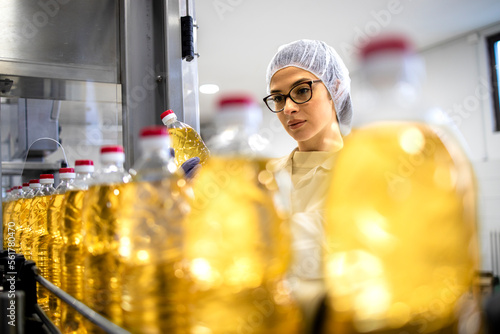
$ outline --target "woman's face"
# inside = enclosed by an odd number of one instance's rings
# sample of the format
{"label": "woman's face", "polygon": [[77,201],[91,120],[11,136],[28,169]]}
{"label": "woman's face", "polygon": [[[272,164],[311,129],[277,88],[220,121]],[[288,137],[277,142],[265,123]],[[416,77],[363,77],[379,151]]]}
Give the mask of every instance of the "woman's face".
{"label": "woman's face", "polygon": [[[284,110],[278,113],[277,115],[283,126],[290,136],[298,142],[298,147],[300,151],[330,151],[340,149],[343,145],[342,139],[336,117],[334,105],[328,91],[322,82],[312,83],[312,98],[308,102],[301,104],[297,104],[287,97]],[[277,71],[273,76],[270,83],[270,88],[271,94],[275,93],[288,94],[291,88],[300,82],[314,80],[318,79],[315,75],[305,70],[291,66]]]}

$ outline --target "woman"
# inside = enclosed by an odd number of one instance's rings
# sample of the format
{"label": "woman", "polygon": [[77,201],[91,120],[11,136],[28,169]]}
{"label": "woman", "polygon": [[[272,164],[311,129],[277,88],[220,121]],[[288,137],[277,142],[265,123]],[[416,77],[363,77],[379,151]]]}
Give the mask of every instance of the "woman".
{"label": "woman", "polygon": [[275,162],[275,168],[287,170],[291,176],[293,187],[291,195],[292,209],[292,218],[291,225],[293,240],[293,258],[289,277],[295,296],[302,305],[307,321],[311,322],[324,293],[322,277],[321,248],[323,241],[323,213],[324,199],[328,185],[327,180],[337,152],[343,147],[343,137],[349,133],[352,115],[349,72],[335,50],[322,41],[300,40],[280,47],[268,66],[267,73],[267,86],[269,95],[263,99],[269,109],[276,114],[286,131],[297,143],[297,147],[291,154]]}

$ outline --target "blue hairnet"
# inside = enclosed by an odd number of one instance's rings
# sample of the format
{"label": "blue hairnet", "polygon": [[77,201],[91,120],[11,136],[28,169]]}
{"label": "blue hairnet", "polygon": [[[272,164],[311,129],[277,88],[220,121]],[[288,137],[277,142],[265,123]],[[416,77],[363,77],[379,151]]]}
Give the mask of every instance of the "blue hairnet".
{"label": "blue hairnet", "polygon": [[333,100],[340,128],[342,135],[348,135],[351,129],[352,111],[352,105],[350,95],[350,81],[349,72],[342,60],[335,50],[322,41],[308,40],[304,39],[280,46],[269,65],[266,73],[267,90],[269,94],[271,77],[279,70],[291,66],[297,67],[310,72],[322,80]]}

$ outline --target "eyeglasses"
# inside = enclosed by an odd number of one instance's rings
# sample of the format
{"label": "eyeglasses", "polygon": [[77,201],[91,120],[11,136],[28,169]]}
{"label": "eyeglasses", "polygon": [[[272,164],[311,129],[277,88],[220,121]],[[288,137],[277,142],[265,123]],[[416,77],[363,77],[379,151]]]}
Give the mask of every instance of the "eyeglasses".
{"label": "eyeglasses", "polygon": [[312,97],[312,83],[322,82],[318,79],[299,83],[292,87],[288,94],[283,94],[277,93],[266,96],[263,100],[268,108],[274,113],[278,113],[284,110],[286,102],[286,98],[289,97],[294,103],[298,104],[302,104],[308,102]]}

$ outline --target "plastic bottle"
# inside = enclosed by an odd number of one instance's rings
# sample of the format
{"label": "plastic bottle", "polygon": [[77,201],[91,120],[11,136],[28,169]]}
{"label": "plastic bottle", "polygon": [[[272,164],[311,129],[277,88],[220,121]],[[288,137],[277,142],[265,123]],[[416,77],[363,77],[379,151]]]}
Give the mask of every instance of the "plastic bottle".
{"label": "plastic bottle", "polygon": [[[47,212],[49,204],[55,191],[53,186],[54,180],[54,174],[40,174],[40,182],[42,186],[35,194],[33,201],[32,208],[30,212],[30,220],[34,222],[32,226],[32,257],[40,271],[40,275],[46,279],[48,276],[49,265],[48,250],[48,241],[50,237],[47,230]],[[37,301],[41,309],[45,311],[46,313],[49,312],[48,301],[49,292],[42,286],[38,284],[37,295]]]}
{"label": "plastic bottle", "polygon": [[15,251],[16,247],[19,247],[19,240],[15,239],[16,230],[20,228],[20,215],[25,195],[26,194],[22,186],[15,186],[12,192],[12,203],[10,217],[8,224],[7,232],[6,236],[11,239],[6,239],[11,242],[6,245],[11,246],[10,248]]}
{"label": "plastic bottle", "polygon": [[200,158],[200,164],[204,165],[209,157],[210,153],[207,147],[199,134],[189,125],[178,120],[176,114],[171,110],[167,110],[160,115],[163,122],[167,127],[171,138],[171,145],[175,151],[175,161],[177,166],[181,166],[185,161],[196,156]]}
{"label": "plastic bottle", "polygon": [[24,254],[26,258],[31,257],[31,247],[28,247],[28,243],[30,239],[31,233],[30,217],[30,213],[33,201],[35,194],[41,187],[39,179],[31,179],[29,182],[30,189],[26,195],[21,209],[20,218],[20,229],[16,230],[16,240],[19,240],[20,249],[17,253]]}
{"label": "plastic bottle", "polygon": [[[61,251],[63,244],[61,229],[61,217],[63,200],[66,192],[75,179],[75,170],[72,168],[59,168],[59,174],[60,182],[56,189],[48,208],[47,217],[47,222],[48,256],[49,262],[47,279],[58,287],[61,287],[61,273],[62,269],[61,262]],[[60,299],[53,294],[49,294],[49,298],[48,303],[49,311],[48,315],[56,326],[60,327],[61,314],[60,305]]]}
{"label": "plastic bottle", "polygon": [[[62,211],[59,219],[60,231],[62,238],[62,246],[60,254],[62,273],[60,276],[62,289],[80,301],[84,301],[84,276],[83,276],[85,256],[85,249],[83,245],[83,231],[84,225],[82,212],[84,197],[92,180],[92,175],[94,168],[92,160],[75,160],[75,177],[73,182],[68,185],[61,204]],[[71,307],[64,303],[60,303],[61,330],[65,333],[83,334],[87,332],[85,325],[83,316]]]}
{"label": "plastic bottle", "polygon": [[477,333],[480,315],[474,308],[474,298],[468,294],[478,262],[478,251],[476,239],[476,186],[472,167],[452,130],[447,129],[446,117],[422,103],[424,99],[419,92],[420,72],[423,68],[406,39],[399,37],[382,37],[368,43],[362,50],[361,71],[369,108],[359,110],[357,126],[345,140],[343,149],[339,153],[327,197],[325,231],[327,239],[324,267],[328,292],[328,313],[324,333],[457,333],[460,326],[468,328],[464,333]]}
{"label": "plastic bottle", "polygon": [[187,204],[183,194],[183,187],[186,183],[181,174],[177,174],[177,169],[170,156],[168,130],[163,126],[152,126],[141,129],[140,140],[141,155],[131,171],[133,181],[123,186],[122,190],[133,195],[122,200],[119,218],[121,222],[119,251],[123,267],[122,295],[123,327],[133,333],[188,333],[188,323],[185,280],[176,276],[175,272],[182,259],[182,226],[184,217],[187,211]]}
{"label": "plastic bottle", "polygon": [[9,237],[9,233],[10,233],[9,229],[16,229],[15,223],[11,219],[14,213],[14,207],[18,199],[18,195],[19,193],[17,185],[7,190],[7,194],[4,202],[2,202],[3,208],[2,206],[3,220],[3,249],[8,249]]}
{"label": "plastic bottle", "polygon": [[[89,188],[85,195],[82,208],[84,225],[83,249],[84,253],[84,303],[92,305],[93,309],[116,324],[121,325],[123,321],[121,307],[121,288],[122,266],[120,262],[118,250],[119,246],[120,221],[118,218],[123,207],[122,201],[126,200],[128,203],[138,195],[126,192],[124,185],[130,181],[130,175],[123,167],[125,157],[122,146],[105,146],[100,149],[101,168],[96,172]],[[102,331],[89,323],[87,330],[91,333],[101,333]]]}
{"label": "plastic bottle", "polygon": [[191,211],[186,220],[185,248],[187,268],[180,272],[190,283],[191,332],[219,333],[299,333],[302,320],[299,307],[292,298],[284,279],[290,258],[290,235],[285,213],[278,203],[278,181],[265,156],[261,154],[266,145],[254,145],[258,130],[246,113],[235,109],[236,114],[217,116],[216,121],[218,135],[208,142],[212,154],[206,165],[201,168],[192,183],[194,198],[190,203]]}
{"label": "plastic bottle", "polygon": [[7,242],[8,236],[8,229],[10,217],[11,209],[11,203],[12,196],[11,194],[12,188],[11,188],[6,191],[6,194],[4,198],[2,198],[2,219],[3,239],[2,241],[3,249],[8,249],[7,245],[8,241]]}

